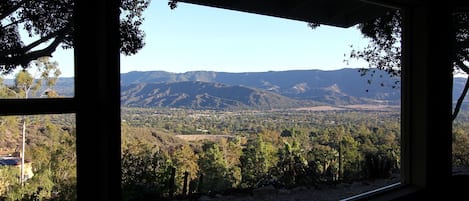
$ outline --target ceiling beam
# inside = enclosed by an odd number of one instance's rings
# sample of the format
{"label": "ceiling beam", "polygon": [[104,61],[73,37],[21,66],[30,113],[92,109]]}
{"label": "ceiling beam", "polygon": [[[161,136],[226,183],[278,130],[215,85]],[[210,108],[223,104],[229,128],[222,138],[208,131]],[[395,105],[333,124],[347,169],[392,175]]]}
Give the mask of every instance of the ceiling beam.
{"label": "ceiling beam", "polygon": [[288,1],[278,0],[232,0],[228,1],[224,0],[178,0],[181,2],[193,4],[233,10],[270,16],[308,22],[312,22],[327,25],[341,27],[350,27],[360,23],[362,23],[382,15],[387,11],[391,10],[390,8],[358,0],[292,0]]}

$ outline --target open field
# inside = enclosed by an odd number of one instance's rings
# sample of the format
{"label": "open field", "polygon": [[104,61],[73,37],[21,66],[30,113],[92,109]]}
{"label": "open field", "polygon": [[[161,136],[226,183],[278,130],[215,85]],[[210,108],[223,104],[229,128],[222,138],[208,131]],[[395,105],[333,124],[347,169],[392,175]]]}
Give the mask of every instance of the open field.
{"label": "open field", "polygon": [[295,111],[328,111],[347,110],[353,110],[374,111],[396,111],[400,109],[400,105],[373,105],[359,104],[355,104],[357,105],[352,105],[332,106],[322,106],[306,107],[296,108]]}
{"label": "open field", "polygon": [[217,141],[223,139],[223,138],[228,139],[232,138],[235,136],[227,135],[220,135],[202,134],[189,134],[187,135],[175,135],[175,137],[177,137],[186,141],[190,142],[206,140],[211,141]]}

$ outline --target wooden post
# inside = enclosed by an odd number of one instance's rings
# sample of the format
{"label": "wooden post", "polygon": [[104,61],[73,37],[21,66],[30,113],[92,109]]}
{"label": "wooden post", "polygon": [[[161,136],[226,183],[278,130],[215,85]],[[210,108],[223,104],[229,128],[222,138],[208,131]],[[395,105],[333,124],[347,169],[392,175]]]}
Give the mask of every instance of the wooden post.
{"label": "wooden post", "polygon": [[201,193],[202,191],[203,183],[203,179],[204,175],[202,174],[200,174],[198,185],[198,191],[197,189],[198,193]]}
{"label": "wooden post", "polygon": [[120,0],[74,0],[74,47],[75,69],[75,95],[74,99],[76,103],[76,141],[77,163],[77,188],[78,200],[84,200],[117,201],[121,200],[121,140],[120,91],[120,54],[119,11]]}
{"label": "wooden post", "polygon": [[343,158],[342,151],[343,153],[342,146],[342,139],[339,140],[339,145],[338,149],[339,153],[338,160],[339,158],[339,165],[338,176],[338,180],[341,181],[343,177]]}
{"label": "wooden post", "polygon": [[184,178],[183,189],[183,193],[182,191],[183,196],[186,196],[187,195],[187,191],[188,179],[189,172],[185,171],[184,174]]}
{"label": "wooden post", "polygon": [[192,194],[195,190],[195,185],[197,185],[195,181],[193,180],[192,179],[189,183],[189,190],[188,195],[191,200],[192,200]]}
{"label": "wooden post", "polygon": [[403,54],[401,79],[402,83],[402,101],[401,121],[402,143],[401,148],[403,153],[401,167],[402,183],[427,188],[438,191],[447,184],[451,176],[452,109],[452,53],[454,37],[453,33],[451,10],[445,2],[434,2],[428,1],[419,6],[410,7],[403,10],[402,47]]}
{"label": "wooden post", "polygon": [[169,183],[169,196],[171,199],[174,195],[175,187],[175,175],[176,169],[177,168],[173,167],[171,169],[171,175]]}

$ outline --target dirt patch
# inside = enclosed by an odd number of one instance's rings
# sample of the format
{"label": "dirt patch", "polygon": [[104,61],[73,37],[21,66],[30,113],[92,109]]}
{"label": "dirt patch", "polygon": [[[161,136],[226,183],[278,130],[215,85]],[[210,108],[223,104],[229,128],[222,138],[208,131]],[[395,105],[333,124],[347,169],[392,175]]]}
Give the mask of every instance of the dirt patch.
{"label": "dirt patch", "polygon": [[386,111],[390,111],[399,110],[400,108],[400,106],[396,105],[372,105],[362,104],[359,104],[355,105],[349,105],[341,106],[342,108],[358,110],[373,110]]}
{"label": "dirt patch", "polygon": [[190,134],[188,135],[174,135],[177,137],[186,141],[192,142],[197,141],[207,140],[210,141],[217,141],[223,139],[223,138],[228,139],[232,138],[235,136],[227,135],[219,135],[201,134]]}
{"label": "dirt patch", "polygon": [[326,111],[343,110],[347,110],[344,108],[332,106],[315,106],[313,107],[307,107],[297,108],[294,110],[299,111]]}
{"label": "dirt patch", "polygon": [[396,105],[374,105],[362,104],[358,104],[356,105],[351,105],[331,106],[321,106],[307,107],[297,108],[294,110],[299,111],[333,111],[352,110],[375,111],[395,111],[399,110],[400,106]]}

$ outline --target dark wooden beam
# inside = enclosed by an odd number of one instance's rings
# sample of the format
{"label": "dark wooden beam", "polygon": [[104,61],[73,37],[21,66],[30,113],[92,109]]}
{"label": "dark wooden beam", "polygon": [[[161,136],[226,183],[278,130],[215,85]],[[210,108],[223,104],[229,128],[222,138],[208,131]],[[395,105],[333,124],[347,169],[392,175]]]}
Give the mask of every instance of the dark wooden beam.
{"label": "dark wooden beam", "polygon": [[74,113],[76,104],[75,100],[72,98],[42,98],[38,99],[4,99],[0,100],[0,104],[2,108],[0,112],[0,115],[14,115],[47,114]]}
{"label": "dark wooden beam", "polygon": [[403,8],[403,40],[402,51],[403,55],[402,68],[402,127],[402,151],[403,155],[401,168],[405,184],[410,184],[424,188],[429,193],[440,192],[442,187],[447,185],[451,177],[451,172],[452,112],[452,54],[454,38],[452,24],[452,7],[443,3],[434,3],[430,2],[413,7]]}
{"label": "dark wooden beam", "polygon": [[75,98],[77,102],[76,118],[77,138],[77,182],[78,200],[84,200],[117,201],[121,200],[120,131],[120,55],[119,50],[120,46],[119,33],[119,0],[76,0],[74,17],[75,23],[74,47],[75,55]]}
{"label": "dark wooden beam", "polygon": [[271,0],[267,1],[263,0],[178,0],[181,2],[226,9],[277,17],[308,22],[312,22],[339,27],[350,27],[384,14],[390,8],[372,4],[358,0],[293,0],[286,1],[282,0]]}

